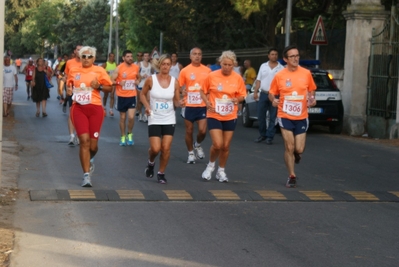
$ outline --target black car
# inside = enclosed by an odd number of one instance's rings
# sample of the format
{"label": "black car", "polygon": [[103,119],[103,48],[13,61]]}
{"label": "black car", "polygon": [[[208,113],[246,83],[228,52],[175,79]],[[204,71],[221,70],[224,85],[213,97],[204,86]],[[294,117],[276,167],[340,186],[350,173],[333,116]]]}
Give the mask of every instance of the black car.
{"label": "black car", "polygon": [[[315,96],[317,103],[315,107],[308,108],[309,118],[310,125],[324,125],[329,126],[330,133],[335,134],[340,134],[343,127],[343,120],[344,112],[341,94],[334,81],[332,75],[327,72],[327,71],[315,68],[309,68],[312,74],[314,80],[317,86],[316,94]],[[243,104],[242,119],[243,125],[246,127],[252,127],[253,122],[257,120],[257,101],[254,100],[253,95],[254,86],[253,86],[250,94],[247,95]]]}

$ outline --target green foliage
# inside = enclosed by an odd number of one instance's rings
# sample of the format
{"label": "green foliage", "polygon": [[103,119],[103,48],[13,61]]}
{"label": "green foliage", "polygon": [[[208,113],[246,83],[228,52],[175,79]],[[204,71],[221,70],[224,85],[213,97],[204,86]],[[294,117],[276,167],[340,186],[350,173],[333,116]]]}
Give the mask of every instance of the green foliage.
{"label": "green foliage", "polygon": [[19,56],[26,54],[38,53],[42,54],[47,49],[49,49],[55,45],[61,45],[62,52],[67,53],[72,52],[76,44],[82,44],[94,46],[98,49],[99,54],[106,52],[108,34],[104,30],[106,23],[106,19],[109,14],[109,5],[108,0],[7,0],[6,7],[5,48],[13,51],[14,55]]}

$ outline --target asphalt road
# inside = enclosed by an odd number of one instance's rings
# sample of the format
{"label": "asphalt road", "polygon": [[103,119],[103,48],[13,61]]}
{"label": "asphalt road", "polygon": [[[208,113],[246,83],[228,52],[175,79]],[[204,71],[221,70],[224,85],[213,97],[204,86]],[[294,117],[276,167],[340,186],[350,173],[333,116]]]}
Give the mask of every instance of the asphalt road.
{"label": "asphalt road", "polygon": [[[169,165],[166,171],[167,185],[158,184],[155,179],[146,179],[144,173],[148,148],[147,125],[137,121],[134,130],[135,145],[131,147],[119,147],[118,115],[105,118],[101,134],[92,188],[84,189],[80,187],[82,173],[78,156],[78,147],[68,147],[67,115],[63,114],[56,98],[56,90],[52,89],[47,110],[48,118],[35,117],[35,104],[26,100],[25,89],[21,85],[14,97],[13,115],[16,122],[12,133],[20,147],[19,157],[20,161],[18,184],[20,192],[15,208],[14,225],[17,229],[15,246],[10,266],[398,266],[399,234],[397,224],[399,219],[398,148],[343,136],[334,136],[320,130],[309,131],[306,150],[300,165],[295,166],[299,180],[297,189],[284,188],[287,174],[283,160],[283,140],[278,134],[272,146],[252,142],[258,135],[257,128],[245,128],[238,124],[233,139],[226,172],[231,182],[222,184],[214,180],[205,182],[200,178],[208,159],[199,161],[194,165],[186,164],[187,152],[185,148],[183,120],[178,118]],[[208,158],[210,142],[209,135],[202,145]],[[23,84],[23,76],[19,76],[19,85]]]}

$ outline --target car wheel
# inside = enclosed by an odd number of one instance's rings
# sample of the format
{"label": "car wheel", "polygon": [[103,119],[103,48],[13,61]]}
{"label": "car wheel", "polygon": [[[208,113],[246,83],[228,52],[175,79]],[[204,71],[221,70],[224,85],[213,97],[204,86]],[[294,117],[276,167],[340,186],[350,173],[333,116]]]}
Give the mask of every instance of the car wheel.
{"label": "car wheel", "polygon": [[340,134],[342,132],[343,126],[342,121],[341,123],[337,125],[333,125],[329,126],[329,132],[332,134]]}
{"label": "car wheel", "polygon": [[246,104],[243,105],[242,114],[242,122],[244,127],[252,127],[253,123],[253,122],[254,121],[250,120],[248,110],[248,105]]}

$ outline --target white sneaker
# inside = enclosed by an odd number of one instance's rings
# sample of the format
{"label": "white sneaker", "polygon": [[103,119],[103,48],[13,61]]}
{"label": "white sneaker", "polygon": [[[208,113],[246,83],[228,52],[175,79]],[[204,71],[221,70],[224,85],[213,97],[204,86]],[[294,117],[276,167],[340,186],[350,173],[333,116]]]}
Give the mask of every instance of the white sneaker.
{"label": "white sneaker", "polygon": [[148,122],[148,119],[146,114],[145,114],[142,116],[143,122],[147,123],[145,122]]}
{"label": "white sneaker", "polygon": [[209,165],[209,163],[204,171],[203,170],[202,177],[203,179],[210,180],[212,175],[213,170],[214,172],[214,167],[210,167]]}
{"label": "white sneaker", "polygon": [[220,182],[228,182],[228,177],[227,177],[225,172],[223,171],[218,171],[216,175],[216,179]]}
{"label": "white sneaker", "polygon": [[74,140],[75,141],[73,141],[75,145],[79,145],[80,144],[79,139],[75,134]]}
{"label": "white sneaker", "polygon": [[191,164],[195,164],[195,157],[194,153],[189,153],[188,156],[187,163]]}
{"label": "white sneaker", "polygon": [[85,174],[83,177],[83,180],[81,186],[84,187],[92,187],[90,175],[89,174]]}
{"label": "white sneaker", "polygon": [[141,114],[139,114],[139,119],[138,117],[139,122],[143,122],[143,115]]}
{"label": "white sneaker", "polygon": [[196,146],[194,144],[194,150],[196,154],[196,157],[199,159],[204,159],[205,157],[204,151],[203,150],[201,146],[200,145]]}
{"label": "white sneaker", "polygon": [[75,145],[74,141],[75,137],[73,136],[71,136],[69,142],[68,141],[68,146],[74,146]]}

